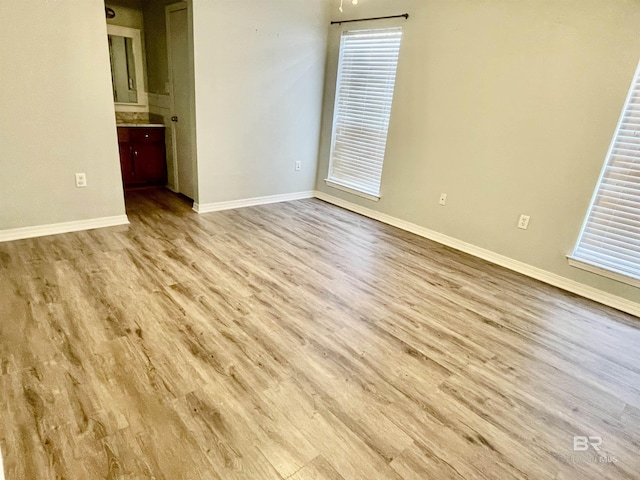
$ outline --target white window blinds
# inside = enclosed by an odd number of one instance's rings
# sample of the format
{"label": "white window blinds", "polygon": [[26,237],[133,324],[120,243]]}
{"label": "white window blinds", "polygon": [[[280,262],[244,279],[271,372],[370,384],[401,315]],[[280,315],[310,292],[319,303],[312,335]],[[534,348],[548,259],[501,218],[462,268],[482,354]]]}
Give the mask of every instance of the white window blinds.
{"label": "white window blinds", "polygon": [[380,184],[386,145],[402,32],[401,28],[380,29],[346,32],[342,34],[338,75],[337,81],[330,168],[328,181],[378,198],[380,191]]}
{"label": "white window blinds", "polygon": [[635,279],[640,279],[640,67],[636,73],[611,144],[607,159],[584,226],[577,245],[571,258],[578,261]]}

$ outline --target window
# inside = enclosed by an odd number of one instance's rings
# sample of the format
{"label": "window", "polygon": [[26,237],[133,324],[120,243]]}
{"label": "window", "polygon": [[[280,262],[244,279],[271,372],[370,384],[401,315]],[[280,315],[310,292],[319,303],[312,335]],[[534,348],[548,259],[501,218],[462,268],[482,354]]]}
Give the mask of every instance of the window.
{"label": "window", "polygon": [[633,81],[615,133],[608,154],[586,221],[573,254],[569,257],[571,264],[598,273],[635,285],[640,286],[640,65]]}
{"label": "window", "polygon": [[358,192],[369,198],[377,200],[380,194],[380,185],[400,47],[402,32],[402,28],[387,28],[371,30],[349,31],[342,34],[336,93],[330,166],[327,184],[339,188],[344,188]]}

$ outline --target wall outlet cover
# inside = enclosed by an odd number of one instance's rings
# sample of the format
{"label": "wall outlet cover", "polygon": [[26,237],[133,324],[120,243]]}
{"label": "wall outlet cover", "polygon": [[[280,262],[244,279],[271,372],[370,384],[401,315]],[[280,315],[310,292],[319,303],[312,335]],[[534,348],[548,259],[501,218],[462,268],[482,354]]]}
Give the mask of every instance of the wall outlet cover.
{"label": "wall outlet cover", "polygon": [[75,181],[76,187],[81,188],[86,187],[87,185],[87,181],[86,174],[84,173],[75,173]]}

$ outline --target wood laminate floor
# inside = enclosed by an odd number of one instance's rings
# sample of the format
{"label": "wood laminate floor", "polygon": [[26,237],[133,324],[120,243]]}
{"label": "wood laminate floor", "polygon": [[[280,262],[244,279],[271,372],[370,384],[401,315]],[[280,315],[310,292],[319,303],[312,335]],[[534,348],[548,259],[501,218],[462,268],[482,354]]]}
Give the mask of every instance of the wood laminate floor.
{"label": "wood laminate floor", "polygon": [[[0,441],[7,480],[91,479],[292,479],[640,479],[640,324],[639,320],[418,237],[313,199],[202,215],[194,214],[185,200],[161,189],[129,194],[128,211],[132,225],[0,244]],[[600,451],[573,452],[574,435],[601,437]]]}

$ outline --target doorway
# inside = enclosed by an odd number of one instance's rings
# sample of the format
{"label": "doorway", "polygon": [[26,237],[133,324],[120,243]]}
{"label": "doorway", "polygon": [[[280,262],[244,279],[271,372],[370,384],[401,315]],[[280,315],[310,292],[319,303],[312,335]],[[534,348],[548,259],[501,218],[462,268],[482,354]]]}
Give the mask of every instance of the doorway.
{"label": "doorway", "polygon": [[[119,78],[123,95],[116,96],[114,69],[112,64],[112,77],[122,176],[125,193],[125,204],[135,190],[135,196],[154,195],[150,188],[167,188],[193,201],[197,201],[197,172],[195,162],[195,116],[193,86],[193,47],[189,5],[185,1],[167,0],[105,0],[108,28],[126,31],[133,39],[138,38],[138,47],[131,41],[132,48],[127,49],[127,38],[122,42],[125,61]],[[109,34],[110,45],[118,39]],[[111,57],[117,49],[110,48]]]}

